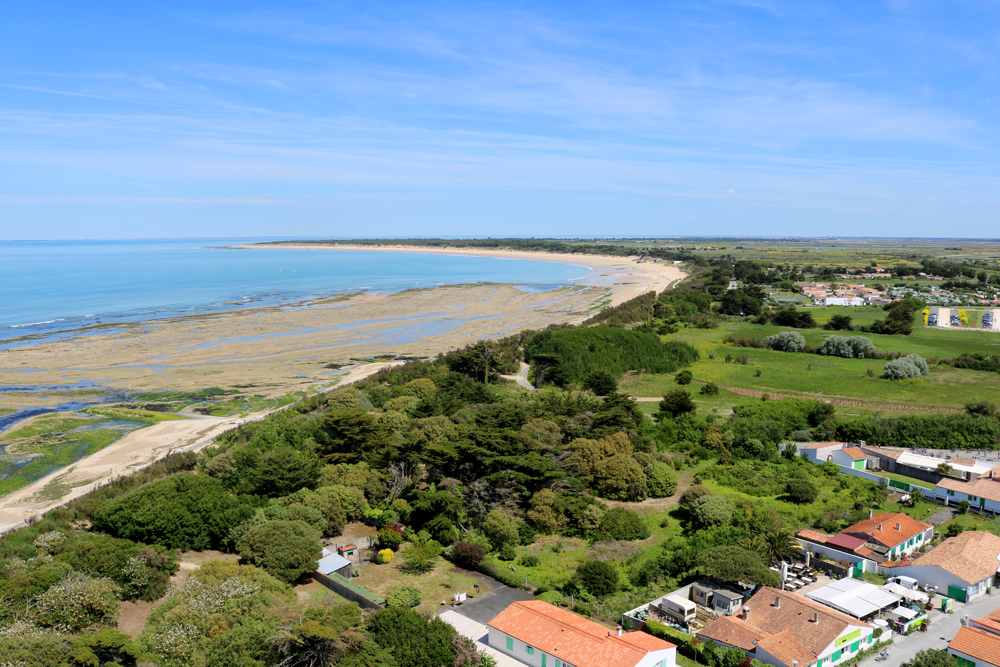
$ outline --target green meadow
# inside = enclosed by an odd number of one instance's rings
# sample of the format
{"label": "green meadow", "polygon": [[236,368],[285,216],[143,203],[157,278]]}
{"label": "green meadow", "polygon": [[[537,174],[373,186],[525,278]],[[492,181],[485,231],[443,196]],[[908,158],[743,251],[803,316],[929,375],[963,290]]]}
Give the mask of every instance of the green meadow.
{"label": "green meadow", "polygon": [[[910,336],[862,334],[872,340],[880,352],[897,352],[920,355],[931,363],[931,374],[915,380],[893,381],[880,379],[885,360],[874,359],[845,359],[814,354],[781,352],[768,349],[746,348],[723,342],[728,336],[761,338],[788,329],[740,322],[725,322],[717,329],[684,329],[663,339],[683,340],[695,346],[702,355],[690,368],[696,381],[776,393],[803,394],[890,404],[894,403],[962,408],[966,403],[1000,395],[1000,374],[959,369],[935,363],[938,359],[954,358],[967,353],[1000,354],[1000,332],[942,330],[918,326]],[[622,388],[633,396],[655,397],[676,386],[671,375],[641,374],[627,377]],[[700,407],[723,409],[750,399],[723,392],[717,397],[694,396]],[[830,335],[857,335],[852,333],[811,329],[799,331],[810,346],[819,346]],[[847,308],[810,309],[819,322],[846,311],[862,323],[865,312]],[[752,359],[744,365],[734,360],[742,354]],[[700,388],[692,385],[692,394]]]}

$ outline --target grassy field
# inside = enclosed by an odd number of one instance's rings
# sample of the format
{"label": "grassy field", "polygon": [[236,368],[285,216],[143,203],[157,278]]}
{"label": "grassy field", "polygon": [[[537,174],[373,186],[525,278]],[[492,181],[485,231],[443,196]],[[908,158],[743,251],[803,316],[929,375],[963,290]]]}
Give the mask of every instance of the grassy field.
{"label": "grassy field", "polygon": [[[760,338],[786,329],[738,322],[725,322],[717,329],[684,329],[663,339],[686,341],[699,349],[702,358],[690,368],[696,381],[776,393],[811,394],[821,397],[856,399],[861,401],[961,408],[967,403],[997,395],[1000,390],[1000,374],[957,369],[944,365],[933,365],[929,375],[915,380],[889,381],[878,378],[886,361],[876,360],[844,359],[813,354],[780,352],[767,349],[744,348],[722,342],[728,336]],[[976,331],[945,331],[920,327],[910,336],[867,335],[881,351],[919,354],[926,359],[953,358],[967,352],[980,352],[990,355],[1000,354],[1000,336]],[[659,396],[676,386],[672,376],[647,374],[627,377],[622,388],[633,396]],[[700,407],[725,409],[739,403],[732,396],[711,398],[696,395]],[[819,346],[826,337],[836,332],[813,329],[800,331],[810,345]],[[749,355],[753,360],[746,365],[724,360],[728,356]],[[692,385],[692,394],[700,388]]]}
{"label": "grassy field", "polygon": [[113,407],[95,407],[84,409],[85,413],[93,415],[147,424],[154,424],[158,422],[184,419],[184,417],[177,415],[168,413],[156,412],[147,410]]}
{"label": "grassy field", "polygon": [[956,525],[961,527],[962,531],[985,531],[1000,535],[1000,522],[971,514],[960,515],[938,527],[938,531],[944,533],[951,526]]}
{"label": "grassy field", "polygon": [[935,489],[935,485],[929,482],[910,477],[896,473],[885,471],[874,473],[893,480],[910,484],[912,486],[919,486],[928,489]]}
{"label": "grassy field", "polygon": [[[443,558],[438,559],[432,571],[422,574],[407,574],[400,568],[404,561],[398,553],[392,563],[382,565],[366,564],[360,568],[360,576],[351,580],[357,585],[385,599],[388,594],[405,586],[414,586],[422,592],[422,603],[415,609],[419,612],[435,613],[441,609],[441,601],[449,599],[453,593],[473,593],[476,580],[464,574]],[[405,551],[405,544],[401,551]]]}

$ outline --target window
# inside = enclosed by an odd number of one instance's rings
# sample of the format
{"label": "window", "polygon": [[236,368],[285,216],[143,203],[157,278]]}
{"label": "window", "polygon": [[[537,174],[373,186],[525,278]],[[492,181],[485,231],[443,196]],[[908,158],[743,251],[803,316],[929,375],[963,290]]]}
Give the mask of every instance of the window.
{"label": "window", "polygon": [[949,496],[954,496],[954,491],[949,489],[947,492]]}
{"label": "window", "polygon": [[513,651],[514,647],[513,637],[507,637],[506,640],[506,646],[507,650]]}
{"label": "window", "polygon": [[528,655],[534,655],[534,648],[530,646],[526,646],[526,651]]}
{"label": "window", "polygon": [[974,662],[964,658],[956,656],[959,667],[976,667]]}

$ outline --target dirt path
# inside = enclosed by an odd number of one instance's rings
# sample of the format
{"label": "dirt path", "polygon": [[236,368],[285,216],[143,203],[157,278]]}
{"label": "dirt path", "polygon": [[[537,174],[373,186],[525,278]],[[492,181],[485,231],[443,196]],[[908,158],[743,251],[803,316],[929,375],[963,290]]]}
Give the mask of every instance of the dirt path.
{"label": "dirt path", "polygon": [[635,511],[642,516],[664,512],[678,505],[681,495],[693,485],[693,480],[697,472],[713,464],[713,460],[703,463],[692,469],[681,474],[678,480],[678,489],[674,495],[662,498],[649,498],[640,502],[631,502],[603,500],[608,505],[614,507],[623,507]]}

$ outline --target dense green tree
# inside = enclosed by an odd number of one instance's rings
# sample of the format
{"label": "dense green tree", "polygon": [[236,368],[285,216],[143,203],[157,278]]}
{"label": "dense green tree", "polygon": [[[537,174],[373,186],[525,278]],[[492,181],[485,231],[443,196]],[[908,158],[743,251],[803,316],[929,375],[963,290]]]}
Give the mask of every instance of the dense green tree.
{"label": "dense green tree", "polygon": [[630,541],[645,539],[649,536],[650,532],[643,518],[634,511],[621,507],[614,507],[603,513],[598,529],[599,533],[615,540]]}
{"label": "dense green tree", "polygon": [[665,463],[656,461],[649,465],[646,470],[647,476],[647,485],[649,489],[650,496],[656,498],[660,498],[672,496],[677,492],[678,486],[678,477],[674,469]]}
{"label": "dense green tree", "polygon": [[427,620],[411,609],[404,607],[393,607],[376,612],[368,622],[368,629],[371,636],[379,645],[392,651],[396,664],[412,667],[435,667],[452,666],[456,656],[451,637],[456,633],[452,627],[437,617]]}
{"label": "dense green tree", "polygon": [[780,584],[778,574],[768,568],[759,555],[735,545],[724,545],[706,549],[697,556],[697,567],[702,574],[714,577],[725,582],[741,582],[769,586],[776,586]]}
{"label": "dense green tree", "polygon": [[696,412],[696,406],[689,393],[682,389],[677,389],[666,392],[659,404],[660,413],[669,417],[677,417],[683,414]]}
{"label": "dense green tree", "polygon": [[606,562],[592,559],[586,561],[579,566],[574,576],[574,581],[583,586],[587,592],[595,596],[601,597],[612,594],[619,588],[619,575],[614,566]]}
{"label": "dense green tree", "polygon": [[304,573],[315,570],[321,556],[320,533],[301,521],[269,521],[248,531],[238,543],[237,548],[241,557],[250,564],[261,568],[276,578],[290,583],[295,581]]}
{"label": "dense green tree", "polygon": [[500,510],[491,510],[482,526],[483,532],[489,540],[494,550],[499,551],[506,545],[516,546],[519,542],[519,522],[515,519]]}
{"label": "dense green tree", "polygon": [[232,455],[234,466],[233,474],[226,477],[227,485],[241,493],[273,497],[284,496],[304,488],[311,488],[319,478],[322,471],[322,464],[312,448],[300,450],[279,442],[266,449],[258,446],[238,448]]}
{"label": "dense green tree", "polygon": [[584,380],[583,387],[598,396],[605,396],[618,391],[618,383],[616,378],[612,373],[607,370],[598,368],[590,371]]}
{"label": "dense green tree", "polygon": [[254,509],[242,502],[225,489],[220,481],[206,475],[179,474],[147,485],[107,503],[96,512],[93,520],[94,528],[130,540],[147,544],[157,544],[184,551],[218,548],[229,529],[249,517]]}
{"label": "dense green tree", "polygon": [[732,520],[735,505],[731,499],[725,496],[703,496],[692,502],[690,510],[693,516],[700,526],[713,526],[729,524]]}
{"label": "dense green tree", "polygon": [[683,370],[677,374],[675,378],[675,382],[680,385],[690,385],[693,379],[693,374],[688,370]]}
{"label": "dense green tree", "polygon": [[926,649],[917,653],[915,657],[906,662],[902,663],[901,667],[957,667],[959,664],[956,657],[941,649]]}
{"label": "dense green tree", "polygon": [[797,478],[788,479],[785,490],[788,496],[797,504],[806,504],[814,502],[819,494],[819,489],[813,482],[807,479]]}

